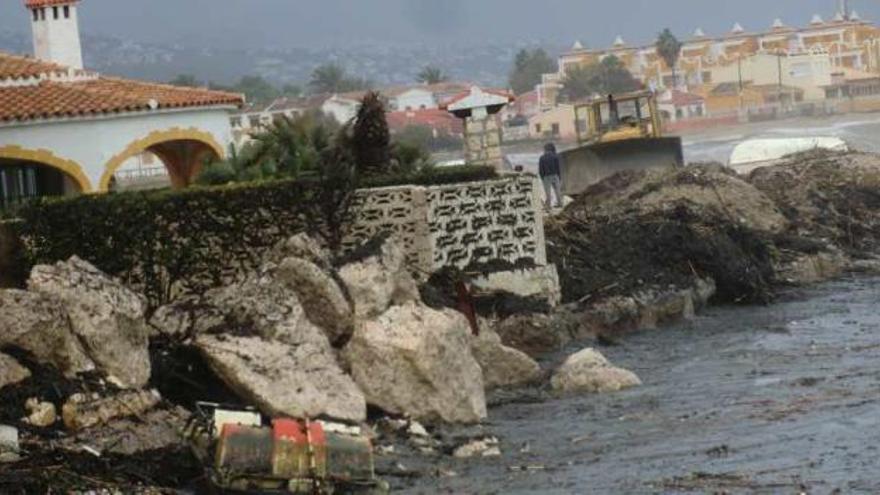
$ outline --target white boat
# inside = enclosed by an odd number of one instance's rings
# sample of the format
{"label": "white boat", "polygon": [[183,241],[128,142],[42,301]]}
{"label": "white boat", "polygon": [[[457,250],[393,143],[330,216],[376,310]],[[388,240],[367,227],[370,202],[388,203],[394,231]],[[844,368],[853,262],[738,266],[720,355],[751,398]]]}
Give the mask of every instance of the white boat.
{"label": "white boat", "polygon": [[835,137],[805,137],[801,138],[781,138],[751,139],[743,142],[735,147],[730,157],[728,165],[740,173],[748,173],[755,169],[760,167],[773,165],[788,155],[818,149],[824,149],[834,151],[848,151],[849,147],[843,139]]}

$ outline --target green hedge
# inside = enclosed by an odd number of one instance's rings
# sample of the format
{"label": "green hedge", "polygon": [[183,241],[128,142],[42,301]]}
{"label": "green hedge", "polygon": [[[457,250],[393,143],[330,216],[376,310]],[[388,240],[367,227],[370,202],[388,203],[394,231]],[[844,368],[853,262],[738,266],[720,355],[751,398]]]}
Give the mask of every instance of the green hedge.
{"label": "green hedge", "polygon": [[128,193],[83,196],[67,199],[44,200],[27,205],[18,212],[22,221],[16,227],[23,241],[26,261],[29,265],[50,263],[77,255],[144,292],[154,307],[168,301],[174,291],[197,293],[218,285],[235,272],[254,269],[259,265],[261,256],[279,241],[306,228],[303,203],[310,200],[308,190],[293,180],[171,191]]}
{"label": "green hedge", "polygon": [[[24,205],[15,214],[23,221],[15,223],[17,233],[24,242],[25,271],[35,264],[52,263],[77,255],[144,293],[153,307],[163,304],[179,293],[197,294],[221,284],[232,276],[257,269],[266,251],[282,240],[308,229],[316,215],[311,192],[316,190],[314,180],[302,179],[191,188],[179,191],[169,190],[81,196],[72,198],[45,199]],[[482,180],[497,177],[491,167],[438,167],[412,175],[374,178],[363,182],[364,188],[410,184],[431,185]]]}

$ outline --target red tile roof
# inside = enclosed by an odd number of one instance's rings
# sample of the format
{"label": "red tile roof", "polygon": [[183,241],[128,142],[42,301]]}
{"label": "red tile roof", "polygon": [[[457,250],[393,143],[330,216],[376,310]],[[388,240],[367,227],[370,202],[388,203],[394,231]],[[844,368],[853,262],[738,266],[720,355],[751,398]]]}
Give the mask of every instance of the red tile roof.
{"label": "red tile roof", "polygon": [[425,110],[390,112],[386,116],[389,127],[392,131],[399,131],[404,129],[409,126],[425,126],[440,131],[444,131],[453,134],[460,134],[464,131],[462,121],[451,114],[443,110],[431,109]]}
{"label": "red tile roof", "polygon": [[[241,106],[244,102],[243,95],[204,89],[188,88],[145,82],[98,76],[79,70],[78,76],[90,76],[68,81],[47,80],[45,76],[41,82],[32,84],[25,80],[20,84],[0,85],[0,122],[25,121],[34,119],[100,115],[128,111],[146,111],[162,109],[226,105]],[[55,76],[64,76],[68,74],[65,68],[52,64],[0,53],[0,81],[39,77],[48,73]]]}
{"label": "red tile roof", "polygon": [[68,4],[76,3],[80,0],[26,0],[24,5],[28,8],[35,8]]}
{"label": "red tile roof", "polygon": [[43,74],[62,74],[67,73],[67,68],[52,63],[43,61],[32,58],[11,55],[0,52],[0,80],[7,79],[16,79],[33,77],[37,77]]}

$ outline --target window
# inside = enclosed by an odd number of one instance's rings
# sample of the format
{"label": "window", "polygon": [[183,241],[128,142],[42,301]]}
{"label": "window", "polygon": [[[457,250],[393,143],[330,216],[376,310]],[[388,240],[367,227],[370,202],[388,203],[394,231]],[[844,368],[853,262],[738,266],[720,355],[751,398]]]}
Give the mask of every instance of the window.
{"label": "window", "polygon": [[541,124],[536,124],[535,127],[535,131],[537,134],[541,134],[542,130],[542,128]]}
{"label": "window", "polygon": [[559,123],[553,123],[551,132],[553,136],[558,136],[560,133],[560,127]]}
{"label": "window", "polygon": [[44,8],[40,8],[40,20],[46,20],[46,9]]}
{"label": "window", "polygon": [[34,9],[32,10],[33,14],[33,21],[35,22],[39,21],[39,14],[38,9]]}
{"label": "window", "polygon": [[261,127],[261,121],[260,116],[251,116],[250,118],[249,116],[249,121],[250,127],[254,128],[258,128]]}
{"label": "window", "polygon": [[241,117],[235,117],[231,119],[231,126],[234,128],[240,128],[242,124],[242,120]]}
{"label": "window", "polygon": [[53,14],[53,18],[56,20],[58,20],[60,16],[58,6],[54,6],[53,8],[52,6]]}
{"label": "window", "polygon": [[69,5],[65,5],[63,8],[64,16],[65,19],[69,19],[70,17],[70,7]]}

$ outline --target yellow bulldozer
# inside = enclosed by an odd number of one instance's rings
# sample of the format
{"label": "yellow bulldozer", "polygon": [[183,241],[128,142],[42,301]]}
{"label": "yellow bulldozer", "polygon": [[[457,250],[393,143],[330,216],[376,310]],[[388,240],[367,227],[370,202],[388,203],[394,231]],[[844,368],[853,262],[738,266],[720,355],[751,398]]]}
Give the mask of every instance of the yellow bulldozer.
{"label": "yellow bulldozer", "polygon": [[592,99],[574,105],[578,140],[578,147],[560,153],[562,168],[564,194],[571,195],[581,194],[587,187],[615,173],[625,170],[640,170],[654,168],[681,167],[684,163],[681,137],[664,137],[655,93],[648,91],[637,92]]}

